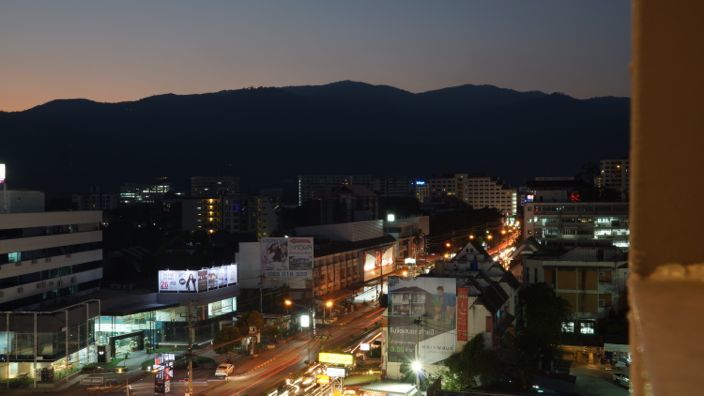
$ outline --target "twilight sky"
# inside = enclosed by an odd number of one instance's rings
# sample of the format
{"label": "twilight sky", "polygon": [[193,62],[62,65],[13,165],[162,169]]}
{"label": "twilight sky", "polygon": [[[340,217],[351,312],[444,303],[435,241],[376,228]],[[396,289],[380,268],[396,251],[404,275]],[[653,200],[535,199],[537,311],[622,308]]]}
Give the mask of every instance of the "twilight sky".
{"label": "twilight sky", "polygon": [[199,93],[254,86],[319,84],[348,79],[393,86],[416,92],[463,84],[491,84],[519,90],[560,91],[576,97],[629,96],[630,22],[629,0],[599,0],[581,1],[553,0],[417,1],[413,0],[229,1],[95,1],[64,1],[3,0],[0,4],[0,111],[22,110],[58,98],[87,98],[100,101],[123,101],[164,93]]}

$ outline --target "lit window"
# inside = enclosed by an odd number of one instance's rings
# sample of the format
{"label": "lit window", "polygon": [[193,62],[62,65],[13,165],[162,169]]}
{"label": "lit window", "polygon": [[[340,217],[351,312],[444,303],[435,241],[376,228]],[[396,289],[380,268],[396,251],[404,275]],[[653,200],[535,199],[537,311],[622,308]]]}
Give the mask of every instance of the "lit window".
{"label": "lit window", "polygon": [[575,323],[572,321],[568,321],[570,322],[562,322],[561,331],[564,333],[574,333],[574,331]]}
{"label": "lit window", "polygon": [[583,334],[587,335],[594,334],[595,332],[595,323],[593,322],[581,322],[580,325],[580,333]]}

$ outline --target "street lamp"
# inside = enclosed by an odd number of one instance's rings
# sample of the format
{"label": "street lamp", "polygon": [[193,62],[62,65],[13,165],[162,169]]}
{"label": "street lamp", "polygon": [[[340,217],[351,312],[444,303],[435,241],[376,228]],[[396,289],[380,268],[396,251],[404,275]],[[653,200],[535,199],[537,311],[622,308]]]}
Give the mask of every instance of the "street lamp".
{"label": "street lamp", "polygon": [[293,304],[292,300],[288,299],[285,299],[284,302],[284,304],[286,308],[286,313],[288,316],[289,312],[289,309]]}

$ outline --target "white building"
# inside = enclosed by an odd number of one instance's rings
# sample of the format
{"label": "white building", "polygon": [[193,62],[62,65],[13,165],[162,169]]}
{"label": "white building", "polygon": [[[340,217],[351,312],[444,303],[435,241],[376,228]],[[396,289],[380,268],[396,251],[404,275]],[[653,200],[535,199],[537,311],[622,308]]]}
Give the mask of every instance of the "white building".
{"label": "white building", "polygon": [[627,249],[629,245],[629,225],[628,204],[623,202],[576,202],[562,203],[535,202],[524,205],[524,219],[523,224],[524,238],[535,237],[540,243],[552,240],[609,240],[615,246]]}
{"label": "white building", "polygon": [[0,355],[7,357],[0,365],[0,378],[14,378],[25,375],[39,382],[53,382],[54,374],[96,360],[95,342],[92,330],[94,320],[99,314],[99,300],[79,301],[82,295],[97,290],[102,274],[102,232],[100,228],[103,212],[97,211],[62,212],[12,213],[0,214]]}
{"label": "white building", "polygon": [[495,208],[505,215],[516,215],[517,211],[517,190],[507,186],[499,179],[494,177],[465,174],[456,174],[448,176],[435,177],[428,180],[430,195],[435,198],[450,197],[456,197],[476,209],[489,208]]}
{"label": "white building", "polygon": [[102,278],[102,232],[99,225],[102,220],[102,211],[68,211],[62,212],[16,213],[0,214],[0,295],[0,309],[14,308],[66,296],[97,287],[97,281]]}
{"label": "white building", "polygon": [[462,197],[463,201],[469,204],[474,208],[478,209],[485,208],[495,208],[505,215],[516,215],[517,211],[517,193],[516,189],[508,187],[500,180],[496,178],[483,176],[471,176],[464,179],[463,195]]}

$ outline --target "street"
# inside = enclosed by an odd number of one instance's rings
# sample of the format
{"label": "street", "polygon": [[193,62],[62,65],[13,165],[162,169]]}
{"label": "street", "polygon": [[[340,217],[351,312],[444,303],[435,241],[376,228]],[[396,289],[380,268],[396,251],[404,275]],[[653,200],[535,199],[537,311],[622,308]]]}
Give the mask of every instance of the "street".
{"label": "street", "polygon": [[577,376],[576,385],[576,390],[580,396],[625,396],[630,393],[627,389],[616,384],[611,378],[612,372],[603,370],[599,368],[587,366],[572,367],[571,374]]}
{"label": "street", "polygon": [[[340,349],[351,346],[358,337],[379,325],[383,308],[375,307],[364,308],[352,313],[339,317],[334,323],[317,327],[315,339],[311,339],[310,332],[305,331],[283,342],[279,342],[274,349],[262,349],[256,357],[239,356],[234,360],[235,368],[234,374],[225,380],[217,379],[212,369],[194,369],[193,391],[195,395],[262,395],[285,383],[286,378],[299,373],[307,367],[306,362],[316,362],[318,352],[322,349]],[[132,395],[154,395],[154,375],[141,371],[131,373],[129,382]],[[72,395],[87,393],[87,387],[77,384],[65,390],[53,393],[57,395]],[[171,394],[184,394],[187,389],[187,382],[171,381]],[[123,385],[127,379],[127,374],[110,374],[105,377],[114,379]],[[210,350],[198,352],[224,362],[225,357],[216,355]],[[125,394],[124,388],[110,392],[101,392],[101,394],[112,395]],[[186,374],[182,370],[175,372],[175,378],[182,379]]]}

